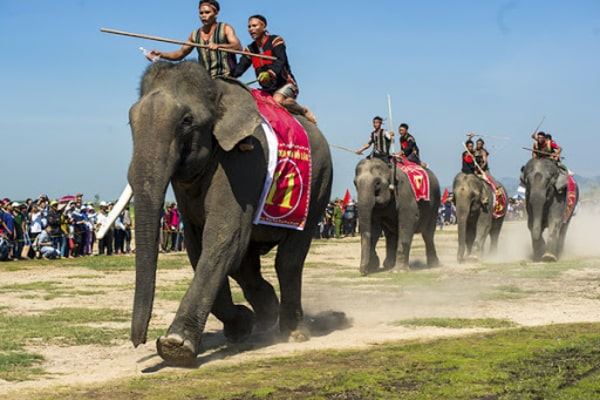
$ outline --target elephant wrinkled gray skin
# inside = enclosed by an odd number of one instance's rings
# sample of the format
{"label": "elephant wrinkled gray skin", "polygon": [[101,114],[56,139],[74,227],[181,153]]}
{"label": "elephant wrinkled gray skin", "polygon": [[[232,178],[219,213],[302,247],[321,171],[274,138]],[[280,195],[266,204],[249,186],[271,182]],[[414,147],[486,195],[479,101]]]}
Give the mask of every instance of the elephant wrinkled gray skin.
{"label": "elephant wrinkled gray skin", "polygon": [[480,259],[483,255],[486,240],[489,234],[491,241],[491,253],[496,253],[499,235],[504,221],[504,217],[493,219],[494,194],[492,188],[482,179],[473,174],[465,174],[461,172],[455,177],[453,185],[454,200],[458,226],[458,236],[459,244],[457,258],[459,263],[464,262],[466,250],[467,257],[474,253]]}
{"label": "elephant wrinkled gray skin", "polygon": [[[136,258],[136,281],[131,336],[135,347],[146,342],[155,291],[160,215],[167,187],[171,182],[185,224],[187,253],[195,272],[192,281],[165,336],[158,339],[157,348],[162,358],[173,364],[188,364],[194,361],[201,348],[201,337],[210,311],[224,323],[224,334],[231,341],[243,340],[249,336],[255,322],[266,328],[271,327],[279,320],[280,329],[284,335],[298,335],[298,339],[307,338],[308,333],[302,325],[301,286],[303,264],[310,246],[313,232],[330,196],[332,177],[332,167],[328,144],[318,128],[303,117],[297,117],[308,132],[312,153],[312,183],[308,220],[304,231],[252,225],[262,192],[267,170],[268,152],[267,143],[255,102],[245,86],[234,80],[222,79],[212,80],[204,68],[195,62],[183,62],[178,64],[156,63],[149,67],[142,80],[140,100],[129,109],[134,148],[128,178],[134,192],[137,220],[135,229],[137,245]],[[281,304],[272,286],[260,275],[260,256],[278,245],[275,266],[281,291]],[[254,311],[233,303],[229,285],[228,275],[238,282]],[[254,145],[254,151],[240,152],[236,145],[246,138]]]}
{"label": "elephant wrinkled gray skin", "polygon": [[[563,218],[566,207],[567,174],[559,168],[555,161],[548,159],[532,159],[523,167],[522,182],[526,188],[526,208],[528,216],[528,225],[531,235],[533,251],[533,259],[537,261],[541,260],[549,262],[557,261],[563,251],[566,236],[570,220],[565,222]],[[548,228],[548,244],[543,237],[543,231]]]}
{"label": "elephant wrinkled gray skin", "polygon": [[386,257],[384,263],[384,268],[397,270],[408,270],[410,250],[414,233],[421,233],[425,243],[428,266],[433,267],[439,264],[434,241],[437,214],[440,203],[440,190],[437,178],[431,171],[427,170],[430,183],[430,202],[423,201],[417,202],[407,177],[399,168],[396,172],[397,183],[393,192],[389,188],[391,175],[389,165],[377,158],[363,160],[357,164],[354,183],[357,189],[358,199],[359,219],[361,238],[361,253],[360,272],[363,276],[378,270],[379,262],[375,248],[382,231],[386,238]]}

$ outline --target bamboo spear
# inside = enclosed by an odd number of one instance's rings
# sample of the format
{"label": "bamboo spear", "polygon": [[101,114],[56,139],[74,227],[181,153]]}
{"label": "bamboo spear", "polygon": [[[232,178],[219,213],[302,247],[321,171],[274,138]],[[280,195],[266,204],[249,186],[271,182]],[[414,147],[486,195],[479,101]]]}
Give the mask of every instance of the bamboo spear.
{"label": "bamboo spear", "polygon": [[[176,44],[185,45],[193,47],[205,49],[209,49],[209,46],[191,42],[187,41],[183,41],[177,40],[156,36],[135,33],[118,30],[107,28],[101,28],[100,31],[106,33],[125,36],[138,38],[169,43]],[[242,55],[250,57],[255,57],[263,59],[272,60],[277,60],[277,58],[270,56],[244,51],[235,50],[231,49],[220,48],[216,51]]]}

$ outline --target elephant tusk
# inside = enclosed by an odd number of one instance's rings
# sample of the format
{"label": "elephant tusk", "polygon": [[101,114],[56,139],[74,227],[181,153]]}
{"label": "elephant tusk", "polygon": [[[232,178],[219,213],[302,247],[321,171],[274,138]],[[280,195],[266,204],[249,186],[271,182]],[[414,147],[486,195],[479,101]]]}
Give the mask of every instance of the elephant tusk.
{"label": "elephant tusk", "polygon": [[96,233],[96,237],[99,239],[103,238],[114,223],[118,217],[125,208],[133,196],[133,189],[128,183],[121,195],[119,199],[110,212],[107,217],[105,221],[99,228]]}

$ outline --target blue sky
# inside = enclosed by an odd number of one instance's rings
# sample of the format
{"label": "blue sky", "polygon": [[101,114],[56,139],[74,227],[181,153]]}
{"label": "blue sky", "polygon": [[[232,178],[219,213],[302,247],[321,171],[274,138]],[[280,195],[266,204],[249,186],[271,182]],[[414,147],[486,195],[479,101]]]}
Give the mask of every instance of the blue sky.
{"label": "blue sky", "polygon": [[[393,95],[395,125],[408,122],[425,159],[444,184],[450,184],[460,165],[461,142],[469,131],[512,139],[490,141],[492,171],[497,177],[516,176],[529,155],[519,148],[530,145],[529,136],[543,115],[547,117],[544,127],[564,146],[567,165],[580,175],[600,175],[597,138],[600,128],[600,0],[569,1],[401,1],[309,0],[301,2],[266,0],[257,1],[223,0],[220,19],[234,25],[243,43],[250,42],[245,26],[248,15],[262,13],[270,19],[270,30],[285,37],[292,66],[301,88],[300,101],[317,113],[321,128],[332,144],[357,148],[366,141],[374,114],[387,114],[386,94]],[[87,196],[116,197],[124,186],[131,152],[131,142],[127,119],[128,108],[136,99],[140,76],[147,63],[137,49],[141,46],[171,51],[175,46],[101,34],[100,26],[184,39],[199,25],[196,1],[172,1],[0,0],[0,152],[0,195],[18,199],[47,192],[51,197],[82,190]],[[347,187],[351,188],[356,156],[332,149],[335,169],[334,195],[341,196]]]}

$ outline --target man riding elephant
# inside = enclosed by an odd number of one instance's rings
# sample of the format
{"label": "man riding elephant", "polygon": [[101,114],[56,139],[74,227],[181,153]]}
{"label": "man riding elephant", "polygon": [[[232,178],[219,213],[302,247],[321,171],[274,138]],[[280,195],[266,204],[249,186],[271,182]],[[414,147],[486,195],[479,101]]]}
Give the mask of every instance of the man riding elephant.
{"label": "man riding elephant", "polygon": [[[236,63],[235,54],[222,52],[218,49],[242,50],[242,47],[233,27],[227,23],[217,22],[217,18],[220,11],[220,6],[217,0],[201,0],[199,3],[199,15],[203,26],[199,29],[192,31],[188,38],[188,42],[200,44],[208,46],[208,48],[196,48],[198,52],[198,60],[206,69],[213,78],[224,76],[230,76],[232,71],[235,67]],[[154,61],[158,57],[165,60],[172,61],[178,61],[182,60],[192,52],[195,47],[187,45],[183,45],[179,50],[168,52],[162,52],[157,50],[153,50],[146,56],[150,61]]]}
{"label": "man riding elephant", "polygon": [[[397,271],[404,271],[409,269],[409,259],[414,233],[421,233],[425,243],[427,263],[431,268],[439,264],[434,241],[438,208],[440,204],[440,190],[438,180],[431,170],[425,169],[418,177],[420,183],[427,186],[426,196],[417,200],[414,183],[410,176],[399,168],[394,171],[395,177],[391,176],[388,163],[376,157],[360,161],[357,166],[354,181],[357,189],[360,232],[361,236],[361,254],[360,271],[363,276],[378,270],[379,260],[376,251],[376,244],[383,230],[386,238],[386,257],[383,264],[385,268],[393,268]],[[395,179],[397,184],[393,190],[389,190],[391,179]]]}
{"label": "man riding elephant", "polygon": [[[292,197],[278,192],[267,201],[274,207],[285,207],[302,193],[307,193],[305,223],[297,229],[268,226],[254,223],[264,201],[270,166],[278,163],[271,155],[267,128],[247,87],[232,79],[212,79],[207,70],[195,62],[186,61],[181,63],[153,63],[143,76],[139,99],[131,108],[129,114],[133,140],[133,153],[128,176],[135,197],[136,217],[136,278],[131,337],[135,347],[146,342],[155,293],[160,217],[167,189],[171,184],[185,227],[185,248],[194,271],[194,277],[166,334],[157,340],[158,354],[169,363],[190,365],[201,350],[202,334],[210,312],[223,322],[225,336],[232,341],[244,340],[252,331],[254,323],[267,330],[278,321],[282,335],[298,340],[308,339],[309,333],[304,325],[301,299],[302,271],[315,229],[330,197],[332,177],[331,157],[327,141],[317,127],[302,116],[295,118],[305,130],[310,149],[310,184],[285,176],[285,184],[270,186],[291,188]],[[277,246],[275,261],[281,296],[280,302],[271,284],[262,277],[260,256]],[[252,309],[233,303],[228,276],[239,283]],[[249,139],[256,150],[248,152],[233,151],[239,142]]]}
{"label": "man riding elephant", "polygon": [[383,118],[379,116],[373,117],[373,130],[369,135],[369,141],[355,152],[356,154],[361,155],[373,145],[372,153],[368,156],[371,158],[375,157],[380,159],[387,163],[389,162],[391,145],[394,137],[394,132],[390,132],[386,131],[382,128]]}
{"label": "man riding elephant", "polygon": [[267,30],[267,19],[261,15],[254,15],[248,19],[248,32],[254,41],[248,46],[247,51],[257,54],[261,54],[276,57],[276,60],[269,60],[246,56],[241,57],[231,76],[236,78],[242,76],[252,65],[262,89],[272,94],[275,101],[296,113],[303,115],[310,121],[317,124],[316,116],[307,108],[299,105],[296,101],[299,93],[299,88],[291,69],[288,58],[284,39],[280,36],[270,34]]}

